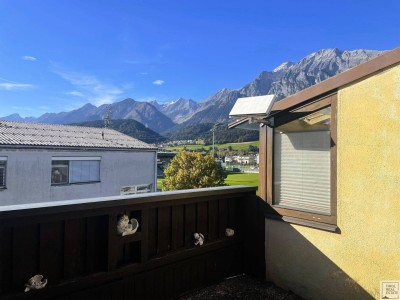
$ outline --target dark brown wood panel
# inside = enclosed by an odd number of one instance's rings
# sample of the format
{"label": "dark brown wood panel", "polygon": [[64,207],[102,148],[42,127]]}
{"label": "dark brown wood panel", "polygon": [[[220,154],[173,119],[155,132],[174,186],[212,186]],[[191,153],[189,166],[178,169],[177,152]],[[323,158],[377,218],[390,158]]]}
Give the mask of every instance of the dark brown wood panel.
{"label": "dark brown wood panel", "polygon": [[134,287],[135,295],[134,299],[147,299],[146,296],[146,288],[145,284],[146,280],[146,274],[142,273],[143,274],[139,274],[134,277]]}
{"label": "dark brown wood panel", "polygon": [[132,275],[131,277],[125,278],[122,281],[122,286],[123,294],[121,298],[118,300],[125,299],[135,299],[135,287],[134,278]]}
{"label": "dark brown wood panel", "polygon": [[89,273],[104,271],[107,269],[108,255],[107,256],[108,240],[108,226],[109,216],[99,216],[97,217],[91,217],[86,219],[86,256],[85,254],[86,262],[86,271]]}
{"label": "dark brown wood panel", "polygon": [[219,230],[219,238],[221,238],[225,237],[225,231],[228,226],[228,200],[226,199],[220,199],[219,201],[218,199],[218,204],[219,222],[218,226]]}
{"label": "dark brown wood panel", "polygon": [[178,249],[184,246],[184,207],[183,205],[179,205],[177,206],[173,206],[172,209],[171,222],[172,220],[171,237],[171,249],[174,250]]}
{"label": "dark brown wood panel", "polygon": [[12,279],[12,273],[9,271],[12,270],[12,228],[1,228],[0,231],[0,294],[7,291],[11,289]]}
{"label": "dark brown wood panel", "polygon": [[219,227],[219,222],[218,218],[219,214],[218,209],[218,201],[213,200],[215,201],[209,201],[208,204],[208,239],[211,241],[218,239],[219,233],[218,235]]}
{"label": "dark brown wood panel", "polygon": [[140,247],[141,245],[141,262],[146,262],[148,259],[149,255],[148,251],[149,233],[149,210],[144,208],[141,212],[141,222],[139,226],[141,234],[142,234],[141,242]]}
{"label": "dark brown wood panel", "polygon": [[171,247],[171,207],[167,206],[168,207],[162,207],[158,208],[158,216],[157,229],[158,227],[157,234],[158,238],[157,249],[157,255],[163,254],[169,251]]}
{"label": "dark brown wood panel", "polygon": [[108,216],[108,247],[107,251],[108,257],[108,265],[107,267],[109,271],[114,270],[118,264],[124,264],[124,245],[118,241],[120,241],[123,238],[117,234],[117,226],[118,220],[123,214],[114,213],[109,215]]}
{"label": "dark brown wood panel", "polygon": [[86,236],[86,229],[85,220],[82,218],[78,219],[74,219],[66,220],[64,226],[64,277],[68,278],[80,275],[84,273],[85,258]]}
{"label": "dark brown wood panel", "polygon": [[194,240],[193,235],[196,231],[196,204],[187,204],[189,205],[185,205],[185,243],[186,247],[193,246]]}
{"label": "dark brown wood panel", "polygon": [[148,240],[148,244],[147,248],[148,252],[148,258],[151,258],[157,255],[157,246],[158,232],[157,227],[158,229],[157,222],[157,209],[149,209],[148,212],[148,232],[147,236]]}
{"label": "dark brown wood panel", "polygon": [[170,299],[175,298],[174,287],[175,278],[174,269],[174,265],[169,265],[164,268],[163,267],[164,277],[164,298],[166,299]]}
{"label": "dark brown wood panel", "polygon": [[24,284],[27,283],[28,279],[37,274],[39,270],[39,225],[34,224],[28,226],[14,227],[13,232],[13,240],[12,245],[13,249],[12,262],[13,269],[8,271],[12,272],[14,288],[24,291]]}
{"label": "dark brown wood panel", "polygon": [[53,222],[49,223],[42,223],[40,226],[40,241],[39,239],[40,251],[39,249],[40,256],[39,263],[40,261],[39,273],[44,275],[45,277],[52,281],[58,280],[62,278],[64,274],[64,222]]}
{"label": "dark brown wood panel", "polygon": [[238,217],[237,214],[238,213],[237,208],[237,199],[233,198],[228,200],[228,227],[234,229],[236,233],[237,231],[238,233],[238,226],[239,222],[237,218]]}
{"label": "dark brown wood panel", "polygon": [[208,240],[208,209],[207,202],[198,202],[197,205],[196,223],[196,228],[197,232],[204,234],[205,240]]}

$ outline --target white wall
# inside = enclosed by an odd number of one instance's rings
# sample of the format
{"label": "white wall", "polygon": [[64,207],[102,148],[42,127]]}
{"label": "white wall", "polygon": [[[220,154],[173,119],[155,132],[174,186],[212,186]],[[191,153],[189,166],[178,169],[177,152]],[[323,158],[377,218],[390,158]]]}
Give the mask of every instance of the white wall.
{"label": "white wall", "polygon": [[[146,184],[153,183],[153,192],[156,187],[156,151],[62,151],[33,149],[21,150],[0,149],[0,157],[7,157],[6,190],[0,190],[0,205],[18,204],[87,198],[120,195],[120,188],[123,186],[139,184]],[[100,182],[96,183],[75,184],[60,186],[51,186],[51,164],[53,156],[92,156],[101,157],[100,168]]]}

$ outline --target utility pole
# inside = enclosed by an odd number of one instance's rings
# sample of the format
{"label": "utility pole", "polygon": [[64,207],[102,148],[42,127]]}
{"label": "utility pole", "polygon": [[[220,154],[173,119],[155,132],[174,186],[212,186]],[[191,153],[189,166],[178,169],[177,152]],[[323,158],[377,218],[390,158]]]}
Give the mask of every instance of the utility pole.
{"label": "utility pole", "polygon": [[212,150],[212,156],[214,159],[215,149],[215,132],[216,128],[219,124],[220,123],[215,123],[217,124],[214,124],[211,130],[213,135]]}

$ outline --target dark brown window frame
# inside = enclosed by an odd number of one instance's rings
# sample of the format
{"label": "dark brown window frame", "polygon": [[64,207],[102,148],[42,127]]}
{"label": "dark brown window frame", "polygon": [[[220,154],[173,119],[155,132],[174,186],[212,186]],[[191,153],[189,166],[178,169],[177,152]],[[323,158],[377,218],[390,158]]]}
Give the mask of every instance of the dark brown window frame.
{"label": "dark brown window frame", "polygon": [[[321,229],[334,232],[337,231],[337,157],[337,94],[335,93],[318,99],[295,108],[280,112],[273,117],[273,125],[265,126],[264,132],[266,147],[266,170],[264,171],[266,175],[265,188],[261,188],[260,194],[265,196],[266,200],[272,211],[265,216],[287,222]],[[281,125],[321,109],[331,106],[331,127],[330,131],[331,135],[331,190],[331,211],[330,215],[321,214],[279,207],[274,205],[273,200],[273,150],[274,128]]]}

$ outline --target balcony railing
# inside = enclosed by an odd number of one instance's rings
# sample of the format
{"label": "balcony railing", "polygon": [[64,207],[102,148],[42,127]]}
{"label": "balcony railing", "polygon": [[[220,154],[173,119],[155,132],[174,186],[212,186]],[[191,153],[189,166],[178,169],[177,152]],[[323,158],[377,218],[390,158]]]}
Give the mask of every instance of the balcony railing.
{"label": "balcony railing", "polygon": [[[263,272],[263,217],[258,218],[256,188],[241,186],[191,190],[45,203],[0,207],[0,299],[38,298],[43,299],[73,299],[85,297],[101,299],[173,299],[185,292],[217,282],[224,278],[245,272],[250,273]],[[121,236],[117,229],[118,221],[123,213],[138,220],[139,227],[135,234]],[[23,292],[30,277],[41,273],[48,281],[45,288]],[[204,245],[195,245],[194,233],[204,234]],[[225,233],[226,228],[233,228],[235,235],[227,237]]]}

